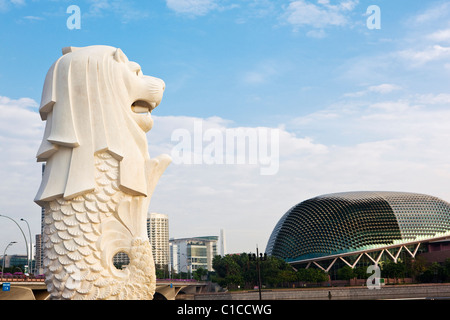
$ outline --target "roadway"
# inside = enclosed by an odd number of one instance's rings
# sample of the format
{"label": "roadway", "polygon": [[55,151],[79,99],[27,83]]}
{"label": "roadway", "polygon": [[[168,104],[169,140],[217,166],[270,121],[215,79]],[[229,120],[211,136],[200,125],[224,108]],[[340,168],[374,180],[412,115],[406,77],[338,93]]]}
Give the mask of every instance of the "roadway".
{"label": "roadway", "polygon": [[[177,296],[185,294],[190,294],[188,295],[203,293],[209,289],[210,283],[208,282],[190,280],[176,279],[157,279],[156,290],[154,297],[155,300],[176,300]],[[47,291],[46,286],[43,279],[34,279],[30,280],[22,279],[5,279],[4,282],[8,282],[11,284],[10,291],[0,291],[0,300],[47,300],[49,295]],[[4,283],[0,281],[0,287]]]}

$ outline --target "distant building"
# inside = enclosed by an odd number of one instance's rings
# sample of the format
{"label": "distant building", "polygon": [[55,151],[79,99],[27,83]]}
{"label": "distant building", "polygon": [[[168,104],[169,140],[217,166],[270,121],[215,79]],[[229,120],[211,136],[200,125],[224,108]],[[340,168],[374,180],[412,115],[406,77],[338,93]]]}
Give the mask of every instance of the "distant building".
{"label": "distant building", "polygon": [[205,269],[209,271],[213,271],[212,264],[213,259],[218,253],[217,246],[219,238],[218,236],[207,236],[203,237],[199,237],[178,239],[170,239],[171,267],[175,273],[186,272],[190,274],[200,268]]}
{"label": "distant building", "polygon": [[[36,240],[35,261],[35,266],[34,272],[37,274],[43,274],[43,261],[44,255],[42,243],[44,231],[44,227],[45,209],[43,206],[41,209],[41,234],[37,235],[36,236]],[[43,176],[45,169],[45,164],[46,163],[42,164],[42,173],[41,171],[42,176]]]}
{"label": "distant building", "polygon": [[42,234],[39,234],[35,235],[36,248],[35,253],[35,261],[36,269],[33,271],[37,274],[43,274],[43,255],[42,244],[41,237],[42,239]]}
{"label": "distant building", "polygon": [[174,242],[173,243],[171,239],[169,242],[169,251],[170,263],[169,267],[170,269],[170,273],[179,273],[180,268],[179,267],[180,263],[179,262],[179,254],[178,247],[177,243]]}
{"label": "distant building", "polygon": [[113,258],[113,263],[117,268],[121,268],[121,267],[129,264],[130,262],[129,258],[127,254],[123,252],[118,252]]}
{"label": "distant building", "polygon": [[167,215],[158,213],[149,213],[147,221],[147,230],[149,239],[153,249],[154,262],[157,267],[162,268],[169,265],[169,219]]}
{"label": "distant building", "polygon": [[227,252],[226,251],[226,243],[225,232],[222,228],[220,231],[220,254],[223,258],[225,256]]}
{"label": "distant building", "polygon": [[[19,267],[21,272],[24,272],[25,266],[28,266],[28,256],[26,255],[20,255],[14,254],[10,255],[6,254],[4,258],[3,256],[1,260],[0,258],[0,263],[3,264],[3,257],[5,260],[5,265],[4,263],[5,268],[8,268],[14,266]],[[18,271],[20,270],[16,270],[14,271]]]}

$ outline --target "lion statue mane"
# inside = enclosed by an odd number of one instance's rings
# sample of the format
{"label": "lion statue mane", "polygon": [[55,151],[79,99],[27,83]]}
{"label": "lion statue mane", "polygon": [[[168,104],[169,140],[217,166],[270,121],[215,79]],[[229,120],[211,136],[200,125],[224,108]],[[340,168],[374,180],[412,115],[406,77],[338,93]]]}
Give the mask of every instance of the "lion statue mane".
{"label": "lion statue mane", "polygon": [[[45,209],[43,237],[45,280],[51,299],[152,299],[156,288],[155,271],[151,245],[147,233],[146,222],[149,203],[158,180],[171,161],[168,155],[149,158],[146,134],[154,125],[150,113],[161,101],[166,86],[161,79],[143,75],[139,64],[128,59],[121,49],[108,46],[90,46],[81,48],[68,47],[63,49],[63,54],[50,68],[45,79],[40,108],[41,119],[46,122],[43,140],[37,154],[37,161],[46,162],[41,184],[34,201]],[[121,269],[114,266],[113,259],[119,252],[129,257],[129,264]]]}

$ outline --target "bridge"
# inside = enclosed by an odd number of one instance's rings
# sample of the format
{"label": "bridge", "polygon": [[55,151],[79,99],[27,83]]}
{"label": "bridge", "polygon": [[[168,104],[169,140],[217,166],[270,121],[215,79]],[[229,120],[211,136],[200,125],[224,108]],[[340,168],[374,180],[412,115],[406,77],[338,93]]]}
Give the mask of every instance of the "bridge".
{"label": "bridge", "polygon": [[[176,300],[178,296],[180,299],[185,294],[195,294],[208,292],[210,288],[210,282],[199,281],[188,279],[157,279],[156,287],[156,291],[154,296],[154,300]],[[43,279],[33,279],[12,278],[6,279],[2,282],[0,280],[0,286],[5,282],[11,283],[10,291],[0,291],[0,300],[46,300],[50,297]]]}

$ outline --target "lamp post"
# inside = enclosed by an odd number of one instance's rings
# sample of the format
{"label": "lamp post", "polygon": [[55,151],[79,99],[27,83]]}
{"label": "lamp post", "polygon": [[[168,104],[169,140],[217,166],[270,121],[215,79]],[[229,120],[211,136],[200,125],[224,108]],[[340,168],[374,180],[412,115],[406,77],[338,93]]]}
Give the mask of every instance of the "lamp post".
{"label": "lamp post", "polygon": [[[180,254],[185,257],[186,264],[185,264],[187,272],[186,280],[188,279],[188,275],[190,279],[190,272],[191,268],[189,267],[193,266],[188,263],[190,262],[188,256],[184,254]],[[180,271],[181,273],[181,270]]]}
{"label": "lamp post", "polygon": [[28,242],[24,233],[22,229],[18,223],[13,219],[12,218],[5,215],[0,214],[0,217],[4,217],[9,219],[11,220],[17,225],[21,232],[24,238],[26,246],[27,258],[27,263],[29,266],[29,257]]}
{"label": "lamp post", "polygon": [[6,252],[9,247],[10,246],[18,242],[14,241],[11,241],[13,242],[10,242],[7,246],[4,251],[2,265],[2,273],[1,280],[3,283],[4,274],[5,258]]}
{"label": "lamp post", "polygon": [[262,300],[261,285],[262,284],[261,279],[260,265],[260,261],[264,261],[267,260],[267,254],[265,254],[259,253],[258,247],[256,247],[256,255],[254,254],[250,256],[250,260],[256,261],[258,277],[258,282],[259,296],[259,300]]}
{"label": "lamp post", "polygon": [[29,233],[30,242],[29,251],[30,255],[29,264],[28,269],[29,267],[29,274],[32,274],[32,259],[33,261],[32,254],[33,247],[32,243],[32,239],[31,232],[29,224],[26,219],[21,218],[20,220],[25,222],[27,225]]}
{"label": "lamp post", "polygon": [[[169,254],[166,252],[167,251],[161,248],[157,248],[153,245],[152,244],[153,250],[158,250],[162,251],[165,255],[167,259],[167,267],[169,275],[169,278],[171,278],[170,265],[170,261],[169,261],[170,259]],[[165,269],[163,266],[163,270],[164,276],[165,278]]]}

